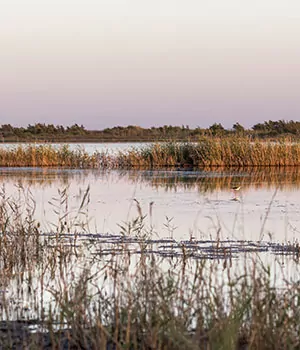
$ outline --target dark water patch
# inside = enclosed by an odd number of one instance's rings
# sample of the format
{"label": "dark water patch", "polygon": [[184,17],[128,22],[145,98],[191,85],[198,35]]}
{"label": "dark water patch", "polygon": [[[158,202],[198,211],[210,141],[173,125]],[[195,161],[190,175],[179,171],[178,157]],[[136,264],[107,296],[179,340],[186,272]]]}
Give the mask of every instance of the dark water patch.
{"label": "dark water patch", "polygon": [[[184,256],[192,257],[197,259],[202,258],[212,259],[229,258],[238,258],[240,254],[247,253],[270,253],[276,255],[300,255],[300,246],[296,243],[294,244],[278,243],[267,241],[235,240],[231,239],[223,240],[207,240],[209,239],[199,240],[194,239],[186,240],[176,240],[172,238],[166,238],[154,239],[135,236],[100,234],[88,234],[86,233],[74,235],[70,233],[62,235],[59,240],[59,245],[64,245],[65,247],[80,248],[82,244],[90,245],[93,255],[108,255],[128,253],[138,255],[143,253],[150,254],[154,254],[165,257]],[[46,233],[44,236],[55,239],[58,237],[53,233]],[[55,248],[56,244],[52,241],[51,247]]]}
{"label": "dark water patch", "polygon": [[[25,349],[42,349],[46,350],[55,349],[65,350],[76,349],[82,349],[91,350],[95,349],[95,340],[93,336],[95,332],[91,329],[86,328],[82,330],[80,338],[74,329],[68,328],[62,323],[55,325],[54,321],[51,327],[52,331],[50,332],[40,320],[18,320],[16,321],[4,321],[0,322],[0,349],[22,350]],[[116,347],[113,341],[106,339],[104,350],[115,350]],[[62,329],[55,330],[55,326]],[[100,342],[100,336],[98,340]]]}

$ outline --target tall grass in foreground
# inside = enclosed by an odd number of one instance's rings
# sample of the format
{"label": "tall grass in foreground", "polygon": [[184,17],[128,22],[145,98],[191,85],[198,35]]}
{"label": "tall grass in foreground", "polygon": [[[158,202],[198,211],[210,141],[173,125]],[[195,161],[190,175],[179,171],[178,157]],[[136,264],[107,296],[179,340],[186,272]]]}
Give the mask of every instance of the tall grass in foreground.
{"label": "tall grass in foreground", "polygon": [[[287,278],[282,280],[281,288],[277,289],[269,267],[262,265],[259,258],[254,255],[247,256],[239,262],[238,270],[233,268],[232,257],[224,252],[224,258],[215,260],[193,259],[192,253],[183,245],[181,254],[164,258],[157,256],[148,240],[154,233],[139,205],[137,218],[121,227],[121,235],[139,238],[139,246],[135,250],[121,239],[118,246],[109,248],[109,236],[107,243],[93,238],[80,242],[80,232],[85,232],[76,217],[68,213],[67,191],[60,191],[59,203],[64,207],[58,213],[58,223],[54,225],[52,235],[43,235],[39,224],[34,221],[34,202],[26,194],[25,201],[9,199],[2,193],[0,207],[0,272],[1,294],[0,313],[2,320],[0,331],[0,343],[3,348],[11,349],[18,348],[41,349],[45,348],[96,349],[290,349],[300,348],[300,285]],[[41,324],[44,332],[30,333],[26,328],[26,322]],[[89,196],[87,191],[77,214],[82,216]],[[24,327],[20,329],[20,323],[11,322],[16,318],[23,321]],[[26,300],[26,305],[18,304],[20,299]],[[294,271],[298,271],[298,262],[295,261]],[[27,310],[33,313],[31,317]]]}

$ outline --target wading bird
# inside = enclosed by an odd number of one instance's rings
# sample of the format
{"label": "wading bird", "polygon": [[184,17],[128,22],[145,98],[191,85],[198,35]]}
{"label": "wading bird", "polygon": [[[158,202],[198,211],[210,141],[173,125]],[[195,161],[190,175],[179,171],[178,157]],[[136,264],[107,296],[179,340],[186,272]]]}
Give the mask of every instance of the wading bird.
{"label": "wading bird", "polygon": [[234,186],[230,188],[233,190],[234,194],[234,199],[237,200],[238,199],[237,194],[238,191],[240,190],[241,186]]}

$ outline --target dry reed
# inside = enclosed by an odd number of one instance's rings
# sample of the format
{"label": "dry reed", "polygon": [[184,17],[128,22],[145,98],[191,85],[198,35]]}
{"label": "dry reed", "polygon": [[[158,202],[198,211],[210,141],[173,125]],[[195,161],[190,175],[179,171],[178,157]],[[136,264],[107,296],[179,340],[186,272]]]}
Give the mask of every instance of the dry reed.
{"label": "dry reed", "polygon": [[265,167],[300,166],[300,143],[295,143],[290,140],[284,140],[278,143],[257,141],[253,142],[250,139],[233,137],[221,139],[204,138],[198,142],[188,143],[174,143],[176,142],[154,144],[142,149],[136,149],[129,151],[123,159],[123,162],[129,166],[140,167],[173,167],[184,168],[188,167],[192,168],[211,167],[256,167],[260,166]]}
{"label": "dry reed", "polygon": [[59,167],[112,169],[113,168],[146,168],[175,167],[180,169],[189,168],[218,167],[277,167],[300,166],[300,144],[287,139],[276,142],[258,141],[252,142],[249,138],[230,137],[218,139],[207,137],[195,142],[184,143],[172,142],[155,143],[141,148],[132,148],[127,151],[121,151],[117,154],[110,154],[103,152],[97,152],[89,155],[85,150],[80,148],[72,150],[66,145],[56,148],[52,146],[31,144],[26,146],[19,146],[13,149],[0,149],[0,166],[5,167]]}
{"label": "dry reed", "polygon": [[[136,219],[120,227],[121,235],[117,245],[112,247],[108,235],[107,240],[92,238],[80,242],[80,236],[86,227],[68,213],[68,190],[59,191],[58,205],[63,207],[51,234],[44,235],[39,224],[34,221],[35,204],[30,194],[20,187],[20,194],[25,201],[8,199],[3,191],[0,206],[0,267],[1,297],[0,312],[2,320],[0,335],[2,348],[21,348],[40,349],[44,348],[117,349],[275,349],[300,348],[299,330],[300,320],[299,308],[300,292],[299,284],[288,279],[282,279],[283,287],[278,289],[268,266],[263,266],[255,256],[245,256],[245,261],[241,260],[236,271],[232,266],[232,257],[224,249],[224,256],[215,260],[194,259],[190,249],[183,244],[179,255],[162,257],[156,256],[151,238],[154,233],[142,211],[140,204],[136,202],[138,215]],[[25,328],[30,322],[38,324],[45,331],[32,333]],[[77,214],[83,213],[89,197],[87,190]],[[139,246],[133,250],[129,238],[135,239]],[[22,328],[12,320],[17,319],[24,324]],[[298,270],[298,262],[294,261],[294,269]],[[32,311],[34,317],[29,317],[28,310]],[[26,305],[18,302],[26,299]],[[216,248],[221,248],[218,242]]]}

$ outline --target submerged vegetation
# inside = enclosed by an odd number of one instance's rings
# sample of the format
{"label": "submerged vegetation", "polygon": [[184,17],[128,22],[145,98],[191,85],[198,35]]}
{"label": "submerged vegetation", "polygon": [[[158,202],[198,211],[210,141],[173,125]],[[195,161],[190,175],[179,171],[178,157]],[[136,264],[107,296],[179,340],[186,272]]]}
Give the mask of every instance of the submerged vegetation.
{"label": "submerged vegetation", "polygon": [[[214,251],[219,251],[216,257],[201,257],[201,242],[183,242],[175,248],[178,253],[156,254],[156,245],[164,245],[164,241],[151,238],[156,234],[137,201],[137,219],[120,227],[120,235],[115,236],[87,233],[84,215],[89,198],[88,190],[83,196],[82,203],[77,214],[68,213],[68,190],[59,191],[58,203],[61,207],[57,223],[53,224],[51,232],[44,232],[34,218],[35,205],[29,192],[19,187],[20,198],[16,201],[2,192],[0,207],[0,270],[1,292],[0,314],[2,320],[0,332],[1,347],[9,349],[25,348],[34,349],[52,348],[89,349],[272,349],[300,348],[299,330],[300,320],[299,308],[300,288],[297,278],[293,280],[284,273],[281,260],[276,263],[283,282],[278,286],[278,271],[263,265],[259,256],[254,253],[244,253],[238,263],[218,238],[212,243]],[[298,256],[289,257],[293,263],[294,275],[298,272]],[[35,327],[35,333],[30,332],[29,327]],[[291,250],[299,252],[296,244]]]}

